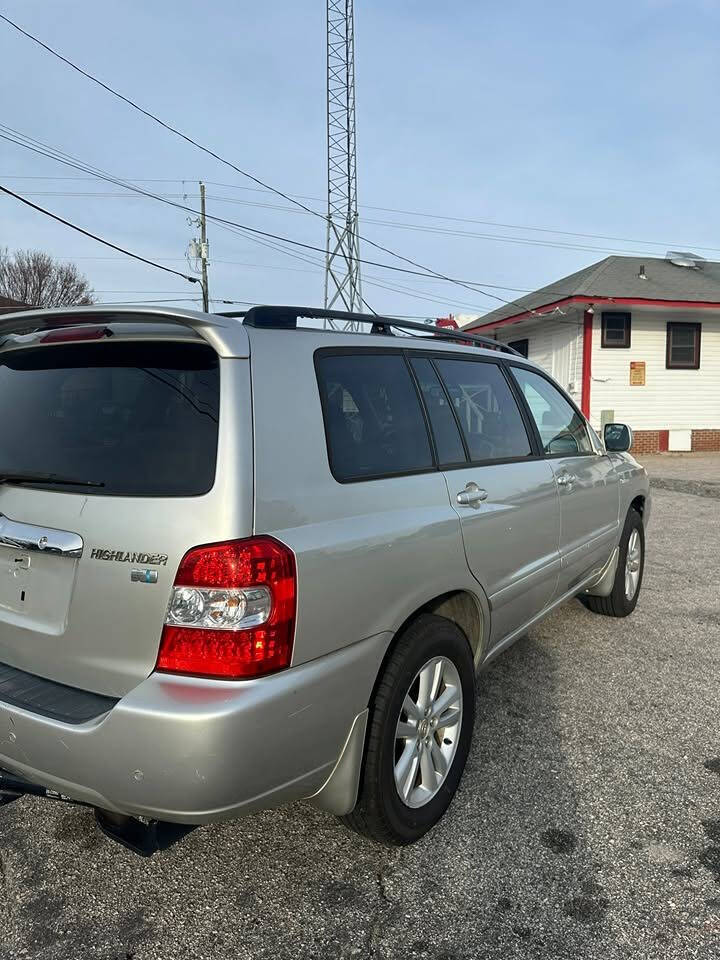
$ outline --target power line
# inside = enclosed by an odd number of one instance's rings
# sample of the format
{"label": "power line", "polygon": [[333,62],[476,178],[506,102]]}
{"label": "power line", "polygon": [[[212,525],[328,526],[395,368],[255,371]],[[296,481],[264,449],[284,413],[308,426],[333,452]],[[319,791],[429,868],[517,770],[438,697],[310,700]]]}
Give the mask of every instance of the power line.
{"label": "power line", "polygon": [[[9,131],[11,136],[0,134],[1,138],[68,166],[88,172],[97,178],[192,214],[198,215],[198,211],[188,206],[130,184],[51,146],[1,124],[0,129]],[[509,305],[516,302],[489,292],[481,287],[492,285],[459,280],[431,270],[410,259],[394,253],[383,246],[370,241],[375,246],[408,263],[420,267],[422,272],[362,258],[358,262],[384,269],[426,278],[430,275]],[[208,218],[226,228],[237,228],[245,238],[260,243],[259,237],[265,238],[265,245],[284,253],[288,252],[266,241],[273,240],[311,251],[325,253],[322,248],[210,214]],[[425,295],[384,285],[384,289],[406,293],[418,298],[437,303],[445,302],[440,300],[433,300]],[[457,303],[482,314],[482,310],[474,306]],[[375,312],[363,297],[362,302],[371,312]],[[383,288],[382,284],[375,280],[374,285]],[[195,282],[195,278],[185,278]]]}
{"label": "power line", "polygon": [[[187,135],[97,78],[24,29],[4,14],[0,14],[1,19],[20,33],[74,70],[112,95],[141,113],[161,126],[253,182],[326,221],[325,217],[305,204],[280,190],[266,183]],[[412,259],[399,254],[383,245],[357,234],[358,238],[389,255],[448,282],[463,286],[477,293],[479,284],[474,287],[468,283],[447,276]],[[484,294],[503,303],[509,303],[505,299],[494,294]],[[359,257],[355,257],[357,263],[372,263]],[[300,243],[284,238],[277,238],[289,242]],[[382,264],[374,264],[389,269],[394,269]]]}
{"label": "power line", "polygon": [[[9,131],[11,136],[0,134],[2,138],[68,166],[91,173],[96,177],[146,197],[154,199],[190,213],[198,214],[197,210],[145,190],[121,180],[96,167],[86,164],[71,155],[11,128],[0,124],[0,129]],[[321,248],[232,221],[214,216],[209,218],[226,228],[234,227],[242,231],[241,235],[262,244],[257,235],[265,237],[265,245],[282,252],[288,252],[269,243],[268,239],[299,246],[312,251],[323,252]],[[464,286],[472,292],[481,294],[507,304],[514,302],[481,289],[479,290],[469,282],[457,281],[440,274],[433,274],[439,278]],[[360,258],[360,262],[397,272],[426,277],[428,274]],[[433,300],[421,294],[416,294],[408,290],[403,291],[387,286],[383,288],[396,292],[405,292],[431,302],[440,303],[445,301]],[[375,312],[363,297],[362,302],[371,312]],[[484,311],[476,307],[465,305],[480,314]],[[383,286],[375,281],[376,286]],[[299,253],[296,258],[301,259]]]}
{"label": "power line", "polygon": [[[467,238],[505,243],[513,243],[555,249],[599,253],[643,256],[647,251],[610,247],[602,247],[559,240],[545,240],[528,237],[503,235],[428,225],[365,217],[365,223],[414,232],[427,233],[459,238]],[[131,199],[124,193],[68,191],[32,191],[26,195],[42,196],[80,197],[98,199]],[[305,211],[291,207],[268,203],[263,203],[209,194],[208,199],[216,202],[237,204],[250,207],[274,210],[281,212],[305,213]],[[694,249],[720,252],[720,248],[708,247],[697,244],[678,244],[617,238],[626,243],[646,243],[668,249],[693,247]],[[526,228],[550,234],[557,233],[567,236],[590,237],[596,236],[589,234],[574,234],[567,231],[554,231],[548,228]],[[186,196],[182,194],[157,194],[164,199],[169,199]],[[459,220],[463,218],[443,217],[439,216],[435,219]],[[521,226],[505,225],[513,229],[525,229]],[[656,256],[655,252],[647,252],[648,256]],[[434,216],[419,213],[415,216]],[[500,285],[484,284],[496,288]],[[481,223],[486,221],[467,221]]]}
{"label": "power line", "polygon": [[122,94],[85,70],[64,56],[34,35],[25,30],[18,24],[0,12],[0,18],[24,36],[38,45],[71,68],[115,97],[172,133],[262,187],[280,196],[289,201],[302,206],[301,203],[266,183],[200,143]]}
{"label": "power line", "polygon": [[105,301],[98,301],[99,305],[133,305],[140,304],[163,303],[191,302],[196,303],[200,303],[202,298],[183,297],[179,298],[169,298],[155,299],[133,300]]}
{"label": "power line", "polygon": [[[261,240],[240,230],[221,225],[221,229],[252,241],[284,255],[309,264],[319,269],[325,270],[325,264],[303,253],[299,253],[286,249],[266,240]],[[366,275],[365,282],[374,287],[408,295],[415,298],[442,305],[448,307],[447,298],[434,298],[427,295],[427,291],[420,292],[404,286],[391,286],[372,276]],[[467,304],[453,299],[453,305],[466,307],[479,314],[483,313],[482,309],[473,304]],[[363,303],[367,304],[363,297]]]}
{"label": "power line", "polygon": [[[359,203],[360,208],[437,220],[474,224],[581,238],[647,245],[670,249],[690,249],[720,252],[720,248],[690,241],[655,241],[644,238],[623,237],[566,230],[554,227],[507,223],[498,221],[427,212]],[[237,203],[288,212],[295,208],[271,204],[254,203],[215,195],[208,198],[216,201]],[[29,175],[5,175],[4,179],[58,180],[94,180],[94,177],[68,177]],[[207,185],[256,192],[273,193],[273,191],[208,180]],[[196,178],[131,178],[137,182],[179,183],[188,182]],[[58,192],[57,195],[98,196],[109,196],[124,197],[124,194],[77,194]],[[294,194],[290,196],[321,203],[321,198],[304,195]],[[422,225],[405,225],[393,221],[391,225],[420,229]],[[365,222],[381,225],[386,222],[365,218]],[[482,235],[483,238],[494,239],[495,235]],[[318,210],[312,212],[321,217]],[[634,251],[623,251],[630,254]]]}
{"label": "power line", "polygon": [[164,271],[178,276],[192,283],[199,283],[198,278],[191,277],[173,269],[134,253],[82,228],[42,207],[37,205],[0,184],[0,192],[12,197],[31,208],[76,231],[87,237],[136,260]]}
{"label": "power line", "polygon": [[[302,254],[294,253],[266,240],[261,240],[247,231],[259,232],[268,237],[276,237],[279,241],[287,243],[299,243],[287,238],[265,233],[235,222],[210,216],[210,219],[215,219],[220,227],[268,248],[312,265],[319,269],[323,269],[323,264]],[[4,139],[24,147],[49,158],[79,169],[91,169],[76,158],[72,158],[69,154],[63,154],[67,159],[63,159],[55,154],[62,152],[25,135],[6,127],[1,127],[38,144],[47,150],[39,149],[12,137],[0,135]],[[186,205],[174,203],[161,196],[142,190],[134,185],[125,183],[116,178],[106,174],[95,167],[96,171],[92,179],[102,179],[138,193],[142,196],[162,201],[187,212],[198,213]],[[380,282],[379,278],[368,277],[368,283],[378,288],[404,294],[433,303],[447,305],[447,300],[428,296],[426,291],[422,293],[407,287],[393,286]],[[362,261],[382,268],[420,276],[425,279],[432,279],[425,274],[420,274],[415,271],[410,271],[373,261]],[[453,300],[454,304],[482,315],[483,310],[475,305]],[[526,288],[503,287],[499,285],[483,284],[499,289],[507,289],[512,291],[531,292]],[[243,264],[242,262],[217,260],[216,263],[226,263],[239,265],[272,267],[270,265],[261,265]],[[300,245],[321,252],[320,248],[305,244]],[[375,312],[364,298],[363,302],[371,312]],[[484,293],[489,296],[485,291],[471,288],[473,292]],[[276,266],[273,269],[283,269]],[[503,302],[511,303],[504,299]]]}
{"label": "power line", "polygon": [[[0,133],[0,138],[16,144],[64,165],[90,172],[101,179],[188,213],[199,215],[199,211],[186,205],[166,198],[121,180],[82,162],[68,154],[3,125],[0,125],[0,129],[11,132],[10,136]],[[420,270],[413,270],[360,257],[358,262],[384,269],[416,276],[428,276],[428,274],[504,303],[512,302],[481,288],[485,285],[480,283],[455,279],[434,271],[398,254],[393,253],[382,246],[370,241],[375,246],[398,258],[421,268]],[[215,223],[236,227],[256,235],[315,252],[325,253],[324,248],[270,232],[261,230],[239,222],[208,214],[207,218]]]}

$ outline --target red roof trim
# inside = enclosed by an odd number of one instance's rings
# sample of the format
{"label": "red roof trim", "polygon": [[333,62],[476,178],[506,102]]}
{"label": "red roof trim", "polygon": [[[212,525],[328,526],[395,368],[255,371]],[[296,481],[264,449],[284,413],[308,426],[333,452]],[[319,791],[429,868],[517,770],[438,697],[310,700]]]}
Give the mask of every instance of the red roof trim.
{"label": "red roof trim", "polygon": [[469,332],[492,329],[522,320],[546,311],[551,311],[562,306],[579,303],[586,304],[608,304],[624,306],[649,306],[662,308],[705,309],[720,309],[720,302],[707,301],[663,300],[644,298],[574,295],[527,310],[503,319],[483,324],[479,323],[473,326],[463,328]]}

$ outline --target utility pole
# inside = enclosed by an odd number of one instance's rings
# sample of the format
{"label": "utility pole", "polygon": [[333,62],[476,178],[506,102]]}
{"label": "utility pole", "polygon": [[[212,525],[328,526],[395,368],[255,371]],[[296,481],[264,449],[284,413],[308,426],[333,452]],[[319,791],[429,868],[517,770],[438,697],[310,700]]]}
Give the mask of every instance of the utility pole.
{"label": "utility pole", "polygon": [[[327,125],[328,147],[328,200],[325,287],[325,307],[351,311],[362,310],[362,299],[359,258],[356,159],[354,30],[353,0],[327,0]],[[325,326],[353,329],[355,324],[338,324],[328,320]]]}
{"label": "utility pole", "polygon": [[208,264],[208,245],[206,228],[205,187],[204,182],[200,181],[200,190],[201,210],[200,223],[201,237],[200,250],[202,278],[203,309],[205,313],[209,312]]}

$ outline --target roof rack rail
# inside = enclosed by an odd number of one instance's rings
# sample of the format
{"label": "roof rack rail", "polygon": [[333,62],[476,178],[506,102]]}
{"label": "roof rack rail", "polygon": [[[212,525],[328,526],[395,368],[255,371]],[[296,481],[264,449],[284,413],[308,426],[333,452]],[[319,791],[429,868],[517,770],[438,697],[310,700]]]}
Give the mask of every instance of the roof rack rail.
{"label": "roof rack rail", "polygon": [[295,329],[299,318],[310,319],[328,319],[366,324],[371,326],[371,332],[377,334],[392,335],[392,328],[422,331],[426,338],[465,342],[506,352],[523,357],[520,352],[491,338],[446,328],[431,327],[427,324],[378,315],[373,315],[317,308],[284,306],[256,306],[244,311],[221,312],[221,316],[242,318],[243,324],[257,328],[272,329]]}

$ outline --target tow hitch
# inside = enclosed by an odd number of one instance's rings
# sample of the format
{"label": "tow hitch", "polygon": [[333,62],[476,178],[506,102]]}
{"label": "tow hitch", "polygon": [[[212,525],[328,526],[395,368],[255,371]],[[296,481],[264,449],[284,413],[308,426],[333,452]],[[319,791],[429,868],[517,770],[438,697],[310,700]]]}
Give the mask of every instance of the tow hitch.
{"label": "tow hitch", "polygon": [[97,808],[39,784],[35,784],[0,769],[0,806],[6,805],[24,796],[31,796],[93,809],[98,826],[107,837],[144,857],[148,857],[157,852],[167,849],[194,829],[193,825],[180,824],[115,813]]}

